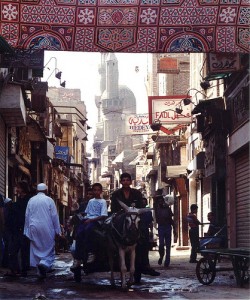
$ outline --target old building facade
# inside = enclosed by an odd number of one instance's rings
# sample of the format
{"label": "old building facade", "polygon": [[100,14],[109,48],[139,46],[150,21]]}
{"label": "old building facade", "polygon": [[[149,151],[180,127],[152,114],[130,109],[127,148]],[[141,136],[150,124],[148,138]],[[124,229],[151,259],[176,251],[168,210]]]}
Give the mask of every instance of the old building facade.
{"label": "old building facade", "polygon": [[[6,50],[1,44],[2,55],[0,65],[1,76],[0,81],[0,176],[0,193],[5,197],[16,199],[16,185],[18,181],[23,180],[27,181],[31,187],[32,193],[36,193],[36,185],[40,182],[47,183],[49,195],[54,199],[57,206],[61,224],[70,214],[71,206],[73,201],[79,201],[84,195],[85,187],[89,185],[88,176],[88,166],[86,156],[86,142],[85,138],[87,127],[86,108],[81,99],[80,91],[61,88],[49,92],[48,83],[41,81],[43,66],[43,52],[16,53],[13,49],[6,46]],[[15,56],[16,65],[9,66],[9,61],[13,61]],[[27,65],[23,65],[24,57],[31,62]],[[69,102],[65,103],[65,94]],[[35,61],[38,65],[32,61],[34,55]],[[64,105],[66,110],[60,109]]]}

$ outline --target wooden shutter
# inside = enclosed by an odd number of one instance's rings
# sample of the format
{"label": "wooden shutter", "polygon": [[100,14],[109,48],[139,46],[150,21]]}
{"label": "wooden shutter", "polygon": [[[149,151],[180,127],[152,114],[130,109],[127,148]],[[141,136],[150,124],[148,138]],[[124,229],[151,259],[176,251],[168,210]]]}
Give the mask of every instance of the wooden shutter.
{"label": "wooden shutter", "polygon": [[5,184],[6,166],[6,129],[5,124],[1,116],[0,117],[0,193],[5,196]]}
{"label": "wooden shutter", "polygon": [[247,149],[239,153],[235,158],[235,188],[236,194],[235,192],[236,208],[236,239],[237,247],[249,247],[250,219],[250,203],[249,180],[250,179],[249,172],[249,147]]}

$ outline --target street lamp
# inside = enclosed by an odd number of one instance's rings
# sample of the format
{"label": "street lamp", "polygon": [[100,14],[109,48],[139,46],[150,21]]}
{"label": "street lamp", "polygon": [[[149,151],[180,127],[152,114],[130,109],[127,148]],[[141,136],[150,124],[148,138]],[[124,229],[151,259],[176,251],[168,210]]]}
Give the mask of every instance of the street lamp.
{"label": "street lamp", "polygon": [[[181,114],[182,114],[183,110],[181,106],[182,101],[185,106],[190,104],[192,103],[195,107],[198,103],[197,94],[199,93],[205,97],[206,98],[208,97],[205,94],[198,90],[194,88],[190,88],[192,89],[189,89],[187,93],[186,98],[182,99],[179,104],[179,105],[180,106],[175,108],[176,113]],[[197,92],[194,94],[196,101],[196,103],[191,100],[191,96],[189,94],[190,90],[191,91],[194,90]]]}
{"label": "street lamp", "polygon": [[[45,64],[44,69],[47,66],[52,59],[55,59],[55,67],[51,73],[48,77],[46,81],[48,81],[50,77],[51,77],[53,73],[55,73],[55,77],[60,80],[60,86],[65,87],[66,85],[66,81],[61,82],[62,72],[58,70],[57,65],[57,58],[55,57],[51,57],[47,63]],[[51,70],[50,69],[50,68],[47,67],[47,69]]]}

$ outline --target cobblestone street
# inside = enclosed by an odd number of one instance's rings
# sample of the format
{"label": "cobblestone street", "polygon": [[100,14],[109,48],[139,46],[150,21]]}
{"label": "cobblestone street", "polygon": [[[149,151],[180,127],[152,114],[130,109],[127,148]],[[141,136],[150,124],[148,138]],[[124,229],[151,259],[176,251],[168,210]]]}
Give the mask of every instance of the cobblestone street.
{"label": "cobblestone street", "polygon": [[[151,266],[161,273],[161,276],[154,277],[143,275],[141,284],[132,286],[127,292],[121,291],[120,286],[119,273],[116,273],[116,288],[111,288],[109,281],[109,272],[95,273],[84,276],[81,283],[76,283],[69,269],[72,263],[72,259],[69,253],[62,253],[56,257],[55,271],[49,275],[44,281],[38,281],[35,270],[31,270],[27,278],[12,278],[4,277],[5,269],[0,269],[0,299],[93,299],[195,299],[249,299],[249,289],[246,287],[241,288],[237,287],[233,271],[229,272],[221,272],[217,274],[213,283],[208,286],[203,285],[197,280],[195,272],[196,264],[189,264],[189,250],[177,250],[173,249],[171,266],[167,269],[157,264],[158,258],[158,251],[151,251],[150,256]],[[227,265],[231,265],[231,262],[223,262]]]}

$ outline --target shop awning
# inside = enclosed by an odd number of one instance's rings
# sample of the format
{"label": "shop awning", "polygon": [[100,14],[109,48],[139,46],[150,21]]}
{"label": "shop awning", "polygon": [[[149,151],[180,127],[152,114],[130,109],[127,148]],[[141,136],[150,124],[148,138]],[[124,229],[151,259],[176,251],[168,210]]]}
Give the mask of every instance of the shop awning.
{"label": "shop awning", "polygon": [[141,163],[145,162],[146,157],[144,156],[146,155],[142,154],[140,155],[139,155],[128,164],[131,165],[136,165],[141,162]]}
{"label": "shop awning", "polygon": [[116,157],[112,162],[112,164],[121,163],[123,163],[128,162],[136,158],[138,152],[136,151],[138,150],[125,150],[123,151],[117,156]]}

